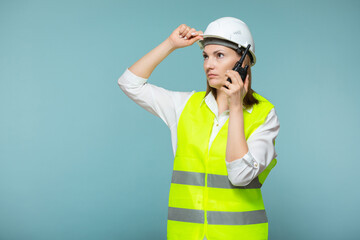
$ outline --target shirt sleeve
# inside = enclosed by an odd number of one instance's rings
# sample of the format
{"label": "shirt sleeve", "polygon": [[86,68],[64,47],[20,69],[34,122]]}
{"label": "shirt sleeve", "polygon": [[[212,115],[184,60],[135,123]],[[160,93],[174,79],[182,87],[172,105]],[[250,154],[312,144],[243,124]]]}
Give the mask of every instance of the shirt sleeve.
{"label": "shirt sleeve", "polygon": [[170,128],[177,123],[177,116],[178,112],[188,99],[190,95],[194,92],[179,92],[167,90],[163,88],[148,83],[146,79],[138,76],[133,73],[127,68],[118,80],[118,84],[122,91],[131,99],[140,106],[149,112],[158,117],[162,119],[167,125]]}
{"label": "shirt sleeve", "polygon": [[264,170],[277,155],[275,149],[275,140],[279,132],[280,124],[275,110],[273,107],[270,111],[264,123],[257,128],[250,136],[247,141],[248,146],[249,150],[242,158],[235,160],[231,162],[226,162],[227,169],[228,173],[228,177],[232,184],[236,186],[246,186]]}

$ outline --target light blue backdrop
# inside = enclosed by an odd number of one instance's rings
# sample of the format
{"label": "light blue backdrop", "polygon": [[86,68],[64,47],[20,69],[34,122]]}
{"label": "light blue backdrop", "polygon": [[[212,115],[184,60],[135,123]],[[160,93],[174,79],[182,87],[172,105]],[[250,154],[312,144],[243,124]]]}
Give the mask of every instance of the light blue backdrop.
{"label": "light blue backdrop", "polygon": [[[270,222],[269,239],[357,239],[360,233],[358,220],[360,195],[357,175],[360,160],[357,154],[360,131],[359,83],[360,1],[230,1],[175,1],[0,1],[0,240],[65,240],[166,239],[167,203],[171,177],[173,156],[168,128],[161,120],[142,109],[125,96],[117,85],[117,78],[139,58],[165,40],[177,26],[183,23],[203,31],[210,22],[225,15],[243,19],[250,28],[255,39],[257,63],[253,69],[253,88],[272,102],[276,107],[281,126],[277,142],[278,164],[263,187],[263,194]],[[181,91],[206,90],[201,51],[196,45],[174,51],[153,73],[148,82],[168,89]]]}

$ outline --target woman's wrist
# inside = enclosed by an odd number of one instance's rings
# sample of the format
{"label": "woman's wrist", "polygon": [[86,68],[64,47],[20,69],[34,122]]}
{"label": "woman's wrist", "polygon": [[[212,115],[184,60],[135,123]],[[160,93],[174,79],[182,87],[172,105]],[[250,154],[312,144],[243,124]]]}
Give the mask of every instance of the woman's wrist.
{"label": "woman's wrist", "polygon": [[164,44],[168,47],[170,52],[171,52],[177,49],[173,44],[170,39],[169,36],[164,42]]}
{"label": "woman's wrist", "polygon": [[237,112],[242,112],[243,110],[243,102],[241,101],[240,103],[232,104],[230,104],[229,109],[230,111]]}

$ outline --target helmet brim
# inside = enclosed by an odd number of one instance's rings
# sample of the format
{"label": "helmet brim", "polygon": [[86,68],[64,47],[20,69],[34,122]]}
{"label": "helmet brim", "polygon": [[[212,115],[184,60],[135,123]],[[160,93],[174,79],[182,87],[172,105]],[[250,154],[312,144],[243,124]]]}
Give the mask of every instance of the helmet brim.
{"label": "helmet brim", "polygon": [[[204,40],[199,40],[198,39],[197,43],[202,51],[204,48],[204,41],[207,38],[215,38],[227,41],[228,42],[232,42],[227,39],[217,35],[203,35]],[[256,62],[256,58],[254,53],[250,50],[249,51],[250,55],[251,54],[253,61],[251,64],[251,66],[254,66]],[[236,46],[245,48],[248,46],[243,46],[238,44],[234,42],[233,42]]]}

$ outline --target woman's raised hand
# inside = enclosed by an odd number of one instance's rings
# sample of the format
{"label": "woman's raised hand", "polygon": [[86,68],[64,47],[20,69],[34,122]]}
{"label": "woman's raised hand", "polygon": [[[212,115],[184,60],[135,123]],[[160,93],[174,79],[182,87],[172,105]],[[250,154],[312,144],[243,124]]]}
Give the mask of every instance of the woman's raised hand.
{"label": "woman's raised hand", "polygon": [[203,40],[202,31],[197,31],[193,28],[190,27],[185,24],[181,24],[180,26],[176,28],[168,38],[171,44],[174,49],[186,47],[191,45],[195,42],[199,40]]}

